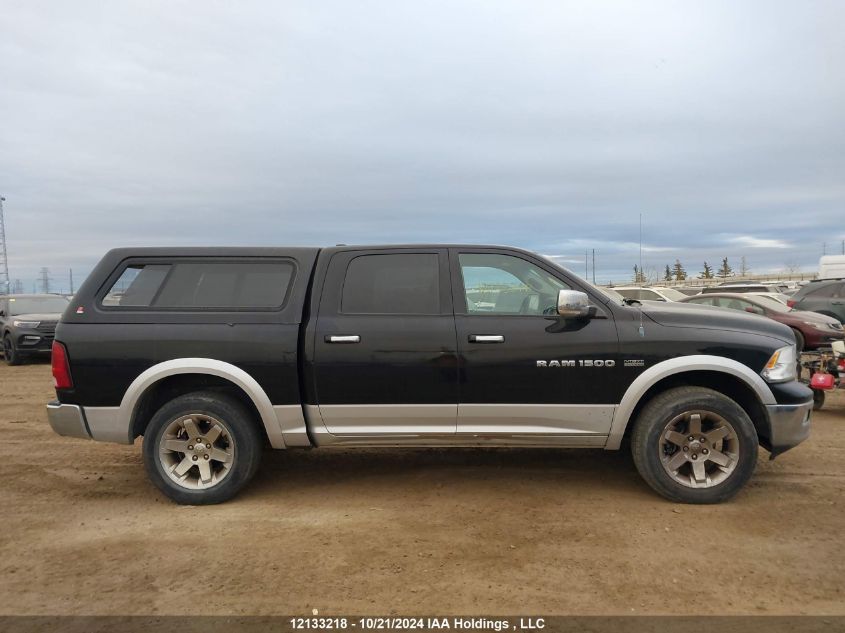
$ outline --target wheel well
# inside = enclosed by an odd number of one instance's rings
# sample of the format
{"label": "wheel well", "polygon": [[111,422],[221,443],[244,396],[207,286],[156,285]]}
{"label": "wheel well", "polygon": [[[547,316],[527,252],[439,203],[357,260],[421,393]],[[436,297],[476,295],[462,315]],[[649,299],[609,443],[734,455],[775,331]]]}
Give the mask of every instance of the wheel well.
{"label": "wheel well", "polygon": [[233,398],[246,407],[265,440],[268,441],[259,412],[252,400],[242,388],[228,380],[218,376],[199,373],[189,373],[169,376],[161,379],[147,388],[138,401],[132,414],[131,426],[133,439],[143,435],[152,417],[166,403],[182,395],[198,391],[209,391],[221,393]]}
{"label": "wheel well", "polygon": [[651,386],[640,399],[633,411],[625,430],[624,439],[628,439],[633,429],[634,424],[640,412],[648,403],[652,399],[659,394],[675,387],[692,386],[710,388],[732,399],[743,408],[753,422],[759,438],[765,442],[769,434],[767,413],[764,406],[750,386],[741,379],[732,375],[716,371],[698,370],[684,372],[668,376]]}

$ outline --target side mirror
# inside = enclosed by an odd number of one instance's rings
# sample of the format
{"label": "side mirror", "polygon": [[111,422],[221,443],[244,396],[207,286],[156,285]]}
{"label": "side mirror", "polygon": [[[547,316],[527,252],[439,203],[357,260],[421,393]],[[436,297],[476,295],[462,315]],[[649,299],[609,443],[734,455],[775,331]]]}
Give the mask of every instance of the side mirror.
{"label": "side mirror", "polygon": [[596,310],[590,305],[588,295],[583,292],[563,289],[559,291],[557,303],[557,311],[559,316],[566,318],[584,318],[592,316]]}

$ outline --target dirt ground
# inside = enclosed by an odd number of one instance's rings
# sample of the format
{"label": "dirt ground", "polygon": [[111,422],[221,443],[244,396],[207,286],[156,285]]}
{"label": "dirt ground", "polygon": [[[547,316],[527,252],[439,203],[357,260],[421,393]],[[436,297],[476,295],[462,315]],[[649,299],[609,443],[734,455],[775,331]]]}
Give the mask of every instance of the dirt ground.
{"label": "dirt ground", "polygon": [[845,503],[845,398],[834,396],[815,418],[812,436],[805,444],[771,462],[763,450],[752,482],[729,504],[701,507],[677,505],[659,499],[640,480],[628,454],[589,450],[329,450],[268,452],[256,480],[237,500],[215,507],[178,507],[159,494],[144,476],[139,443],[130,447],[57,437],[49,430],[43,405],[53,396],[49,365],[37,364],[14,368],[0,366],[0,509],[0,614],[310,614],[393,614],[845,614]]}

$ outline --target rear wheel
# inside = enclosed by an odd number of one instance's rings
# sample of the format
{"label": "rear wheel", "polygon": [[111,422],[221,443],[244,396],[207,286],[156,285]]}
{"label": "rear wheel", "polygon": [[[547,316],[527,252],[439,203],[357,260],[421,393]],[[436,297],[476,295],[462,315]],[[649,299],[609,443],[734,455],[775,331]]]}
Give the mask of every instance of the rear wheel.
{"label": "rear wheel", "polygon": [[262,443],[256,423],[249,411],[235,399],[213,392],[196,392],[179,397],[163,406],[152,418],[145,432],[143,447],[145,467],[152,482],[168,497],[180,504],[196,505],[220,503],[231,498],[245,486],[255,473],[260,462]]}
{"label": "rear wheel", "polygon": [[758,439],[754,426],[747,414],[736,402],[711,389],[695,387],[678,387],[658,395],[646,405],[636,420],[631,440],[632,451],[636,467],[646,482],[658,493],[671,501],[701,504],[721,502],[735,495],[751,476],[756,466]]}
{"label": "rear wheel", "polygon": [[14,345],[11,336],[7,334],[3,340],[3,351],[6,364],[12,366],[17,366],[22,364],[23,360]]}

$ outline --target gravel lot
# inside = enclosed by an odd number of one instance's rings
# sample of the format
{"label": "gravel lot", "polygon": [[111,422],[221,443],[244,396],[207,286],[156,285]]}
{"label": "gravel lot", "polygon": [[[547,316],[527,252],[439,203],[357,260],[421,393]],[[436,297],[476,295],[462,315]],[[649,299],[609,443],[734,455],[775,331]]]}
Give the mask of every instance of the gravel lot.
{"label": "gravel lot", "polygon": [[657,497],[638,478],[629,455],[589,450],[331,450],[268,452],[255,482],[235,501],[215,507],[178,507],[161,496],[144,477],[139,444],[127,447],[57,437],[49,430],[43,405],[53,396],[49,365],[36,364],[15,368],[0,366],[0,458],[2,525],[0,532],[0,614],[252,614],[331,613],[546,614],[845,614],[845,554],[841,543],[845,521],[845,398],[834,395],[815,417],[811,440],[771,462],[763,450],[752,483],[728,505],[702,507],[674,505]]}

